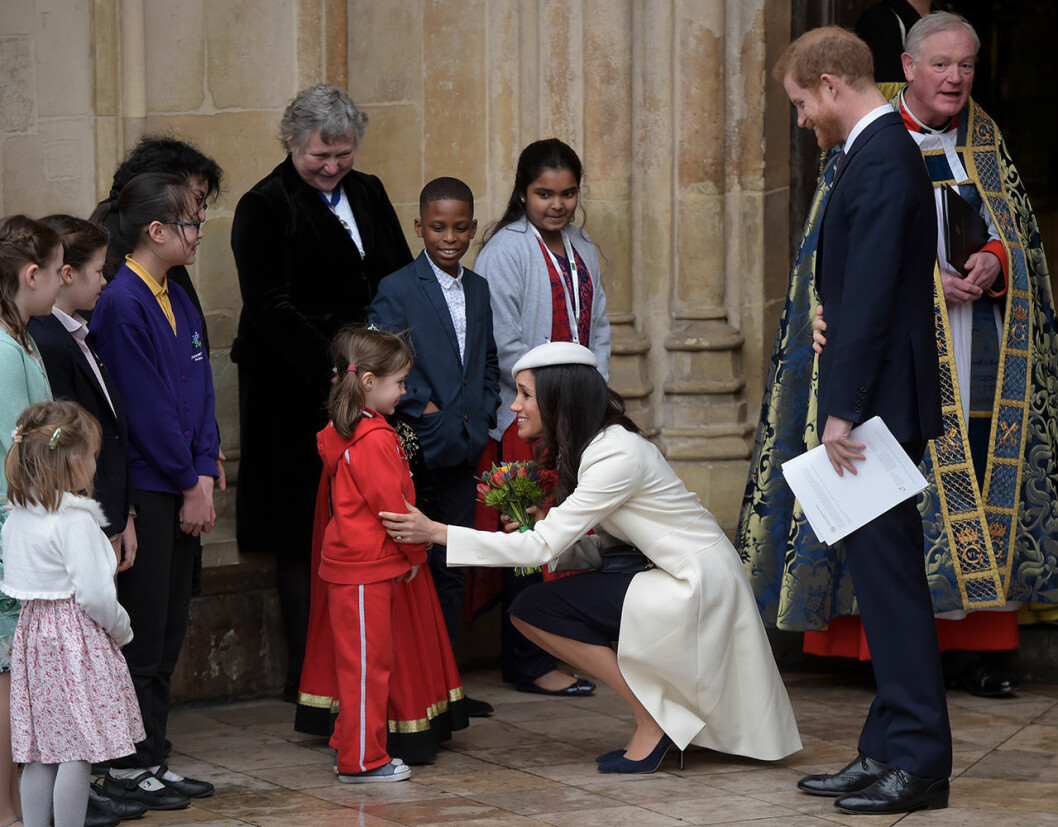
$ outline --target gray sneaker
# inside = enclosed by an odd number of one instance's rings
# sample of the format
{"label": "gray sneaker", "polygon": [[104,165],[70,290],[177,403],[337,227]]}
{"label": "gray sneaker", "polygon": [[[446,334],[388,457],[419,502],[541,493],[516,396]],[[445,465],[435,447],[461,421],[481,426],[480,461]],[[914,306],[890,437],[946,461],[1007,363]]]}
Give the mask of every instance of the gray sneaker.
{"label": "gray sneaker", "polygon": [[388,764],[360,773],[338,773],[339,782],[352,784],[359,783],[394,782],[406,780],[411,777],[411,768],[398,759],[393,759]]}

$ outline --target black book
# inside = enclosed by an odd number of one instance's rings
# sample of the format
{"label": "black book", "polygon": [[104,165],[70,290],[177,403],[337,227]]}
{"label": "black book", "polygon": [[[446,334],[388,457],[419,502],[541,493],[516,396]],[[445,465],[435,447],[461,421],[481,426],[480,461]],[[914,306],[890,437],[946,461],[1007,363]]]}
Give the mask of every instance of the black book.
{"label": "black book", "polygon": [[954,187],[948,186],[943,189],[942,202],[946,256],[949,263],[963,277],[967,276],[966,262],[970,256],[980,251],[990,240],[986,223],[976,210],[964,199]]}

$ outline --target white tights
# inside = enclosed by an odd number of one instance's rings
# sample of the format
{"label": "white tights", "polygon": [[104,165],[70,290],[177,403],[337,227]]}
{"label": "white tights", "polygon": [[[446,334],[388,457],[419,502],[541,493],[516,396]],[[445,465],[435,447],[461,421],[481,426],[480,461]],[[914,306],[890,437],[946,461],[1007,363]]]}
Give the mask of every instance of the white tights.
{"label": "white tights", "polygon": [[28,763],[23,769],[20,787],[24,827],[49,827],[54,812],[54,827],[83,827],[89,792],[91,763],[86,761],[72,761],[58,764]]}

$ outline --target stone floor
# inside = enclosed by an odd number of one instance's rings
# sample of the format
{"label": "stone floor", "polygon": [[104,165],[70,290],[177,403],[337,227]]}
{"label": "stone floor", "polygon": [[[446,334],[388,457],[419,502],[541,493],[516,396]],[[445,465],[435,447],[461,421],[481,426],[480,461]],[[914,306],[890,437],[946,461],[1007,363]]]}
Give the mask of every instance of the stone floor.
{"label": "stone floor", "polygon": [[162,825],[310,827],[466,824],[476,827],[558,826],[748,825],[774,827],[916,824],[1000,827],[1058,825],[1058,685],[1033,685],[1009,698],[987,701],[955,691],[949,694],[955,753],[950,809],[895,817],[858,817],[837,813],[830,800],[799,794],[793,784],[802,773],[837,769],[853,756],[859,726],[873,693],[868,683],[855,676],[786,674],[806,748],[785,760],[769,764],[695,749],[687,754],[686,769],[680,772],[674,752],[654,775],[624,777],[597,774],[593,756],[620,745],[630,725],[623,703],[604,687],[589,699],[562,699],[515,693],[489,671],[463,675],[471,696],[493,702],[497,713],[458,733],[432,765],[414,767],[411,780],[394,784],[340,785],[331,771],[331,754],[323,740],[297,734],[292,730],[293,706],[273,699],[179,710],[171,716],[172,766],[187,775],[213,780],[218,794],[176,813],[152,813],[137,824],[147,827]]}

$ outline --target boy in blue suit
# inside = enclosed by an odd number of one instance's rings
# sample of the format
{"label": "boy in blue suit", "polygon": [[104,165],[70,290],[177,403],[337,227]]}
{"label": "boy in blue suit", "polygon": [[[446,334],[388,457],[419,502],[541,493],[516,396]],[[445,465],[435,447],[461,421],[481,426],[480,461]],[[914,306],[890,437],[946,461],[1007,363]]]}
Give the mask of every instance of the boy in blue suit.
{"label": "boy in blue suit", "polygon": [[[444,177],[429,181],[420,194],[420,214],[414,226],[425,248],[415,261],[383,279],[368,312],[371,323],[393,332],[407,331],[416,359],[405,382],[406,392],[397,409],[397,416],[412,427],[421,445],[428,478],[437,495],[437,519],[451,524],[474,527],[477,467],[491,428],[495,428],[499,397],[499,370],[487,281],[459,264],[476,232],[472,192],[466,184],[456,178]],[[447,568],[445,547],[434,546],[430,554],[430,562],[450,639],[456,643],[465,590],[464,570]],[[480,705],[479,714],[491,712],[486,703],[470,701],[468,707]]]}

